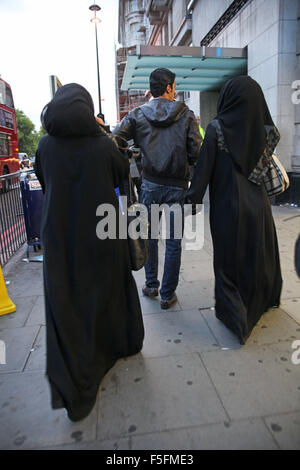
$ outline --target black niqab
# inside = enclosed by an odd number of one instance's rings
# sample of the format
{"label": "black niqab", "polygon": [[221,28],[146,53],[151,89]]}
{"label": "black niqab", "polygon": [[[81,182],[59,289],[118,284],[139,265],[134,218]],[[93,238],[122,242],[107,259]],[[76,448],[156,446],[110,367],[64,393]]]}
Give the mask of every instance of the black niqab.
{"label": "black niqab", "polygon": [[79,84],[72,83],[63,86],[59,88],[54,97],[44,108],[41,115],[41,120],[43,128],[47,131],[49,135],[60,137],[81,136],[92,136],[101,135],[101,130],[94,117],[94,106],[91,96],[87,90]]}
{"label": "black niqab", "polygon": [[[260,87],[251,77],[240,76],[233,79],[226,83],[220,94],[217,119],[211,122],[207,127],[204,141],[198,159],[194,176],[187,195],[188,201],[199,204],[203,203],[203,199],[208,183],[210,187],[210,225],[214,251],[215,295],[215,315],[239,338],[241,345],[245,343],[251,332],[265,311],[280,304],[282,282],[277,237],[268,195],[264,184],[252,177],[260,162],[264,170],[280,137],[273,123]],[[222,126],[220,133],[218,123]]]}
{"label": "black niqab", "polygon": [[[129,161],[121,154],[112,140],[105,135],[96,122],[93,113],[94,109],[90,94],[78,84],[69,84],[60,88],[51,102],[43,109],[42,120],[48,133],[40,140],[36,155],[35,170],[44,192],[43,212],[41,226],[44,260],[44,280],[47,350],[46,374],[50,384],[52,408],[66,408],[70,420],[77,421],[89,415],[95,403],[100,382],[108,371],[118,359],[135,354],[142,349],[144,333],[143,321],[137,288],[131,270],[128,240],[119,238],[118,223],[119,205],[115,190],[129,174]],[[116,237],[100,239],[97,234],[97,226],[103,216],[98,215],[98,207],[109,206],[116,215]]]}
{"label": "black niqab", "polygon": [[[267,105],[261,88],[257,82],[248,76],[237,76],[225,83],[220,93],[217,108],[217,114],[216,119],[219,120],[223,133],[225,141],[237,168],[242,174],[248,178],[257,164],[268,144],[266,126],[270,129],[275,127]],[[276,145],[280,137],[278,137],[270,151],[273,152]],[[276,128],[276,135],[279,134]]]}

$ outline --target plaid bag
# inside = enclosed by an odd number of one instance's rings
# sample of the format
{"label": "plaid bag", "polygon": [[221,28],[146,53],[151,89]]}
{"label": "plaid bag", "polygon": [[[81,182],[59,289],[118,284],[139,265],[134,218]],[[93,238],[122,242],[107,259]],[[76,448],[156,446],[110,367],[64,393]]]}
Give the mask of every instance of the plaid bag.
{"label": "plaid bag", "polygon": [[274,196],[280,194],[286,190],[289,186],[289,179],[287,174],[283,166],[278,159],[273,153],[268,170],[265,176],[263,181],[267,192],[269,197]]}

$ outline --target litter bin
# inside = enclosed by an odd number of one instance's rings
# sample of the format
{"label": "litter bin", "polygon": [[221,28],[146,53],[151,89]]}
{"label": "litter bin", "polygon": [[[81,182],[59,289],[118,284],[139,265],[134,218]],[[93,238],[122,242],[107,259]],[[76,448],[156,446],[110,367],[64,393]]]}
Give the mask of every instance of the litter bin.
{"label": "litter bin", "polygon": [[35,252],[37,247],[41,247],[40,229],[42,212],[43,200],[44,197],[41,186],[33,170],[30,170],[25,172],[21,173],[20,182],[22,202],[23,208],[27,239],[27,258],[29,261],[29,247],[33,246]]}

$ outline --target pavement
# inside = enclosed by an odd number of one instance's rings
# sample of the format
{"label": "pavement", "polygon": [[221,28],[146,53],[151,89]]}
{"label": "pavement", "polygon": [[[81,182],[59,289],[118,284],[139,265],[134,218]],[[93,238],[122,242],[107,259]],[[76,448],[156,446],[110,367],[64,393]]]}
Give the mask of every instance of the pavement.
{"label": "pavement", "polygon": [[[0,449],[132,450],[265,449],[300,449],[300,348],[300,326],[300,281],[294,269],[294,245],[300,230],[300,208],[288,206],[272,208],[279,241],[283,280],[283,288],[280,308],[270,310],[262,317],[245,345],[241,346],[233,334],[214,316],[214,279],[212,261],[212,247],[206,206],[204,213],[204,247],[195,251],[183,251],[177,302],[169,311],[161,310],[159,301],[143,297],[141,290],[144,282],[144,270],[134,273],[139,290],[145,325],[145,340],[142,352],[132,357],[119,360],[105,377],[100,386],[97,402],[91,414],[81,422],[71,423],[64,410],[51,410],[49,385],[45,377],[45,325],[42,274],[42,263],[36,262],[25,263],[25,245],[16,253],[3,270],[9,296],[18,308],[15,313],[0,317],[0,339],[6,343],[6,364],[0,364]],[[163,254],[164,246],[160,241],[160,253]],[[162,256],[160,256],[160,274],[162,271]],[[31,259],[38,254],[30,251]]]}

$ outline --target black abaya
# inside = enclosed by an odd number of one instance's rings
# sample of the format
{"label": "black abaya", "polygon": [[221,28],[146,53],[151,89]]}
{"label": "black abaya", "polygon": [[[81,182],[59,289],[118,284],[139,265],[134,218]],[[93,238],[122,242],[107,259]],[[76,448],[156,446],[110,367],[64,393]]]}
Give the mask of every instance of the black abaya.
{"label": "black abaya", "polygon": [[[187,202],[201,203],[208,184],[210,191],[210,222],[214,252],[214,257],[216,316],[229,328],[236,334],[242,345],[246,341],[256,323],[268,308],[279,305],[282,283],[277,238],[269,200],[264,184],[259,185],[252,182],[243,173],[243,167],[252,172],[253,166],[260,156],[253,157],[252,168],[247,164],[243,165],[242,157],[238,166],[230,151],[223,132],[217,134],[216,122],[214,121],[207,126],[205,138],[199,156],[195,173],[187,197]],[[234,128],[230,128],[233,139],[234,133]],[[249,129],[249,135],[255,138]],[[241,155],[248,153],[241,151]]]}
{"label": "black abaya", "polygon": [[96,234],[96,226],[100,219],[96,214],[97,207],[104,203],[113,205],[118,215],[118,201],[114,190],[129,173],[129,164],[110,139],[102,134],[94,119],[92,101],[87,91],[78,85],[72,84],[61,88],[43,112],[42,121],[49,134],[41,139],[36,156],[36,172],[45,193],[41,230],[44,253],[44,282],[47,338],[47,375],[50,384],[53,408],[66,407],[70,419],[76,421],[88,415],[95,403],[99,384],[106,373],[119,358],[135,354],[141,350],[144,336],[143,322],[137,288],[131,272],[127,239],[99,239]]}

